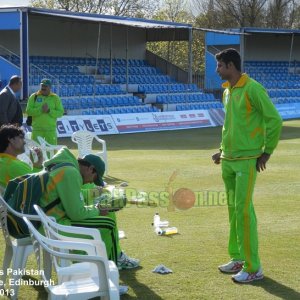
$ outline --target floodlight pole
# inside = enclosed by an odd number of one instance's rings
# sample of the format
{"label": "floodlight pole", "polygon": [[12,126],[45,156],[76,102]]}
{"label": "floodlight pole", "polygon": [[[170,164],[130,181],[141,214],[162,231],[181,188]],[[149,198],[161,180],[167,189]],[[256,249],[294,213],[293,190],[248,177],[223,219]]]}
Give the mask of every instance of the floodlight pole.
{"label": "floodlight pole", "polygon": [[28,15],[27,11],[24,11],[20,10],[20,63],[20,75],[22,79],[23,83],[23,86],[21,90],[21,99],[27,98],[29,93],[28,94],[29,76],[29,57],[28,36]]}
{"label": "floodlight pole", "polygon": [[95,91],[96,77],[98,69],[98,62],[100,47],[100,43],[101,27],[101,22],[99,22],[98,27],[98,31],[97,48],[96,57],[95,74],[94,87],[93,89],[94,91],[93,94],[95,100]]}
{"label": "floodlight pole", "polygon": [[[291,44],[290,48],[289,61],[288,70],[290,70],[290,68],[292,57],[293,48],[294,40],[294,32],[291,36]],[[289,74],[289,71],[288,72]],[[294,72],[295,74],[295,71]]]}
{"label": "floodlight pole", "polygon": [[240,37],[240,49],[241,65],[241,71],[244,72],[244,68],[245,52],[244,54],[245,48],[245,41],[244,32],[244,28],[241,28],[242,35]]}
{"label": "floodlight pole", "polygon": [[128,56],[128,26],[126,26],[126,91],[128,94],[128,89],[129,75],[129,71],[128,67],[129,69]]}
{"label": "floodlight pole", "polygon": [[112,24],[110,24],[110,84],[112,84],[112,75],[113,71],[112,58]]}
{"label": "floodlight pole", "polygon": [[189,59],[188,68],[188,83],[192,83],[192,71],[193,57],[192,50],[193,34],[192,28],[193,27],[189,28],[189,54],[188,61]]}

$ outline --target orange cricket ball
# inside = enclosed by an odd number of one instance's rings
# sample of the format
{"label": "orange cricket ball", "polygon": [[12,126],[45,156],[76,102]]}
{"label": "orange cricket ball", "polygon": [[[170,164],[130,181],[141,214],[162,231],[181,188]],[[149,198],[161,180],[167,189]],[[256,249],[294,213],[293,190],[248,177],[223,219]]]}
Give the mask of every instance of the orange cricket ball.
{"label": "orange cricket ball", "polygon": [[180,188],[174,193],[173,197],[173,201],[176,208],[182,210],[186,210],[194,206],[195,201],[195,199],[196,201],[194,192],[189,189],[185,188]]}

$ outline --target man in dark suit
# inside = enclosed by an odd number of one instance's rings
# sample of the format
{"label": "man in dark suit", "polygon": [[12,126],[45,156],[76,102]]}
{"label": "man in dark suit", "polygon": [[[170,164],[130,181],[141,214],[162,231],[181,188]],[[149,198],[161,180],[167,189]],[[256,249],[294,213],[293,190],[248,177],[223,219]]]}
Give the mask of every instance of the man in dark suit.
{"label": "man in dark suit", "polygon": [[16,98],[16,93],[21,90],[22,84],[21,77],[15,75],[10,78],[9,84],[0,92],[0,126],[4,124],[17,124],[21,126],[23,122],[23,115],[20,103]]}

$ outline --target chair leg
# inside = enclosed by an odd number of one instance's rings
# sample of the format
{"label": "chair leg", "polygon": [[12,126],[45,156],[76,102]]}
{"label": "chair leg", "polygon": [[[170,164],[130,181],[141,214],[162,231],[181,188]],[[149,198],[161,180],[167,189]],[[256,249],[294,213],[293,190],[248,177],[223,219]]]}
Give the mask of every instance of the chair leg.
{"label": "chair leg", "polygon": [[45,252],[44,251],[43,256],[45,269],[44,271],[45,279],[46,277],[49,281],[51,279],[52,267],[52,262],[50,254],[49,254]]}
{"label": "chair leg", "polygon": [[25,268],[27,261],[28,257],[32,252],[32,248],[31,244],[26,246],[19,246],[15,248],[15,251],[12,263],[12,270],[18,271],[14,274],[13,272],[12,279],[14,284],[10,287],[10,288],[14,290],[14,296],[11,297],[12,300],[17,299],[20,285],[18,281],[23,277],[17,272],[21,271],[22,272]]}
{"label": "chair leg", "polygon": [[10,266],[13,256],[13,248],[7,245],[6,244],[5,252],[3,258],[2,276],[0,277],[1,283],[4,283],[0,287],[1,288],[5,286],[7,275],[7,270]]}

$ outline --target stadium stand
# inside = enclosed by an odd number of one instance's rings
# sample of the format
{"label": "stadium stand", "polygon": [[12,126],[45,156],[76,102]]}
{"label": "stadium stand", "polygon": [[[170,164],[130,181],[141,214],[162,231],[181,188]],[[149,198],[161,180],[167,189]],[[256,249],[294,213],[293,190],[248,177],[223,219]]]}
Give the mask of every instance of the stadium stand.
{"label": "stadium stand", "polygon": [[[169,76],[162,74],[160,70],[149,65],[146,61],[142,60],[132,59],[128,60],[128,83],[135,87],[134,93],[127,93],[125,88],[127,67],[125,59],[113,59],[111,64],[111,60],[102,58],[96,63],[96,58],[66,57],[30,56],[30,75],[29,83],[31,92],[36,90],[42,78],[49,77],[57,84],[54,84],[52,90],[61,96],[67,115],[86,114],[104,114],[149,112],[153,112],[163,110],[178,110],[179,106],[169,104],[181,104],[184,109],[184,104],[193,103],[193,109],[197,109],[195,104],[206,101],[206,106],[217,107],[216,100],[212,94],[207,94],[202,91],[194,84],[187,84],[179,83]],[[13,60],[19,64],[17,57]],[[111,72],[112,78],[109,77]],[[132,95],[137,94],[139,97]]]}
{"label": "stadium stand", "polygon": [[[159,69],[149,65],[145,60],[130,59],[128,62],[124,59],[112,59],[112,65],[110,59],[103,58],[99,59],[96,64],[96,58],[40,56],[31,56],[29,60],[30,64],[29,89],[30,93],[35,92],[39,87],[41,80],[48,76],[53,82],[52,90],[61,97],[67,115],[86,114],[104,114],[150,112],[156,112],[161,110],[198,109],[202,107],[214,108],[220,106],[213,94],[205,93],[194,84],[185,84],[177,82],[169,76],[162,73]],[[4,56],[3,57],[19,67],[20,65],[20,58],[16,55]],[[127,63],[128,63],[128,84],[131,85],[131,93],[126,92]]]}
{"label": "stadium stand", "polygon": [[290,63],[286,61],[246,61],[244,64],[246,72],[252,77],[264,85],[265,88],[267,89],[271,99],[274,104],[295,103],[300,102],[300,62],[292,62]]}
{"label": "stadium stand", "polygon": [[[187,84],[179,83],[169,76],[164,74],[160,70],[149,65],[146,60],[128,59],[128,83],[135,88],[134,93],[127,93],[125,88],[127,67],[125,59],[113,59],[111,64],[110,59],[102,58],[96,63],[96,58],[68,57],[30,56],[30,73],[29,82],[31,92],[35,91],[43,77],[50,77],[55,83],[52,90],[60,95],[67,114],[71,115],[80,114],[104,114],[149,112],[173,110],[185,110],[221,108],[223,104],[211,93],[206,93],[194,84]],[[244,64],[245,72],[265,86],[274,104],[291,103],[300,103],[300,62],[274,61],[246,61]],[[17,55],[2,56],[16,65],[20,66],[20,59]],[[112,78],[109,77],[112,72]]]}

